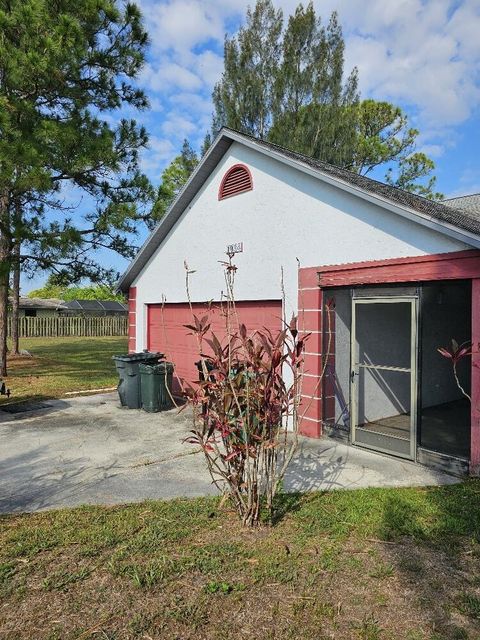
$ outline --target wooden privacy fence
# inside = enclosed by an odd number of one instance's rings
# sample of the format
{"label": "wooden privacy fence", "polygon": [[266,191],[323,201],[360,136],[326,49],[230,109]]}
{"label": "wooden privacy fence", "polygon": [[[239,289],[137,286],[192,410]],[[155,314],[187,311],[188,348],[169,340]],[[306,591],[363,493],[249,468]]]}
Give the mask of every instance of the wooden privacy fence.
{"label": "wooden privacy fence", "polygon": [[[128,328],[128,317],[123,316],[83,317],[23,317],[19,318],[19,337],[23,338],[28,337],[62,337],[85,336],[95,337],[116,336],[127,336]],[[12,322],[11,318],[8,318],[8,335],[11,336]]]}

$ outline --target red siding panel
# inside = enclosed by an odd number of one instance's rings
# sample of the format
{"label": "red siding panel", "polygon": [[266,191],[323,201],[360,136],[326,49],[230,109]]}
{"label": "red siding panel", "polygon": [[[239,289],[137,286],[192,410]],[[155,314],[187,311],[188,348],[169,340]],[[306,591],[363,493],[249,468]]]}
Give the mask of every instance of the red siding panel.
{"label": "red siding panel", "polygon": [[[304,377],[302,388],[302,400],[300,408],[301,419],[299,429],[302,435],[319,438],[322,433],[322,403],[321,399],[322,393],[322,385],[320,376],[322,368],[322,316],[323,294],[322,290],[318,288],[312,291],[299,289],[299,325],[302,330],[313,332],[306,344],[304,373],[309,374]],[[309,279],[313,272],[305,270]]]}
{"label": "red siding panel", "polygon": [[322,386],[320,382],[318,376],[310,375],[304,375],[301,388],[301,392],[302,396],[309,397],[313,396],[320,397],[322,392]]}
{"label": "red siding panel", "polygon": [[318,288],[319,284],[318,279],[318,268],[314,267],[305,267],[300,269],[299,270],[298,280],[299,282],[299,290],[306,289]]}
{"label": "red siding panel", "polygon": [[322,297],[321,289],[317,286],[316,288],[310,289],[304,289],[299,291],[299,299],[302,302],[301,307],[304,309],[316,310],[320,309]]}
{"label": "red siding panel", "polygon": [[316,310],[308,310],[299,312],[299,329],[307,333],[313,331],[322,331],[322,312],[320,308]]}
{"label": "red siding panel", "polygon": [[322,354],[322,349],[323,337],[321,332],[317,332],[315,333],[310,333],[306,341],[306,352],[310,354]]}
{"label": "red siding panel", "polygon": [[128,303],[129,313],[128,342],[128,352],[133,354],[136,350],[136,287],[130,287],[129,292]]}
{"label": "red siding panel", "polygon": [[321,421],[304,417],[300,419],[299,432],[304,436],[312,438],[320,438],[322,435],[322,430]]}

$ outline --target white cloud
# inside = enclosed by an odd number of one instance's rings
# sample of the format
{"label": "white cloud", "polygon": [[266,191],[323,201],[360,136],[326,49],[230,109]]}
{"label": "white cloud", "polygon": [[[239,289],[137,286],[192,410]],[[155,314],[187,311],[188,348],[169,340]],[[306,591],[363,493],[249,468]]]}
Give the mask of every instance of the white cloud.
{"label": "white cloud", "polygon": [[458,182],[458,188],[457,188],[446,195],[447,198],[451,198],[478,193],[480,193],[480,169],[476,168],[471,168],[463,171]]}
{"label": "white cloud", "polygon": [[154,136],[150,138],[148,147],[152,151],[160,156],[164,159],[168,157],[172,152],[174,148],[170,140],[165,139]]}
{"label": "white cloud", "polygon": [[348,2],[341,0],[330,5],[339,9],[341,22],[345,25],[347,66],[359,66],[362,93],[381,99],[387,99],[405,104],[417,112],[419,121],[425,126],[452,126],[465,121],[473,112],[480,100],[479,76],[478,71],[480,60],[480,40],[478,36],[478,26],[480,22],[480,4],[475,0],[465,0],[455,9],[456,3],[445,0],[407,0],[395,2],[385,2],[381,0],[370,0],[367,11],[363,11],[363,4],[355,0]]}
{"label": "white cloud", "polygon": [[171,100],[172,104],[177,105],[179,109],[182,109],[188,112],[192,112],[199,116],[211,113],[212,107],[210,98],[199,94],[184,92],[172,96]]}
{"label": "white cloud", "polygon": [[164,94],[173,92],[177,89],[184,90],[193,90],[202,88],[202,82],[200,78],[188,69],[172,61],[162,59],[156,64],[146,64],[143,70],[140,78],[140,82],[147,90]]}
{"label": "white cloud", "polygon": [[212,39],[218,39],[223,37],[224,26],[220,9],[217,5],[222,4],[215,2],[201,2],[197,0],[170,0],[166,2],[150,1],[143,0],[141,4],[142,9],[149,26],[150,38],[153,49],[163,51],[171,49],[185,50]]}
{"label": "white cloud", "polygon": [[150,137],[148,148],[142,152],[141,163],[141,170],[144,172],[157,182],[163,166],[164,166],[176,155],[176,148],[172,141],[167,138],[163,138],[154,135]]}
{"label": "white cloud", "polygon": [[193,56],[192,65],[196,72],[207,86],[212,87],[219,79],[223,71],[223,57],[212,51],[208,50]]}
{"label": "white cloud", "polygon": [[420,144],[418,147],[418,151],[427,155],[431,158],[438,158],[443,155],[445,151],[445,146],[438,144]]}
{"label": "white cloud", "polygon": [[196,131],[197,127],[191,120],[184,116],[171,113],[163,122],[161,128],[164,134],[166,135],[180,140],[188,136]]}
{"label": "white cloud", "polygon": [[149,108],[150,112],[154,112],[157,113],[163,111],[164,109],[162,102],[158,97],[150,96],[149,99]]}
{"label": "white cloud", "polygon": [[[439,157],[455,144],[457,128],[475,113],[480,103],[480,0],[368,0],[314,0],[315,7],[325,25],[332,10],[338,10],[346,41],[346,71],[358,65],[362,95],[394,102],[404,107],[410,115],[413,124],[421,130],[420,149],[435,157]],[[169,138],[177,149],[184,135],[198,144],[209,126],[211,117],[211,92],[223,69],[222,49],[225,32],[233,33],[244,19],[247,6],[255,4],[254,0],[140,0],[151,39],[149,62],[142,75],[142,83],[152,97],[155,113],[154,132]],[[273,0],[288,16],[298,4],[299,0]]]}

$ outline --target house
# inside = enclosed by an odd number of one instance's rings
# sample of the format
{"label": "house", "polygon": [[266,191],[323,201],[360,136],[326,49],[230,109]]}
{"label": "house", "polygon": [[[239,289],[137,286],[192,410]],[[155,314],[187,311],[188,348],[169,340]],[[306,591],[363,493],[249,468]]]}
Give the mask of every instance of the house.
{"label": "house", "polygon": [[128,312],[128,308],[126,304],[121,302],[107,300],[103,301],[97,300],[75,300],[66,302],[59,299],[49,299],[22,297],[19,298],[19,317],[38,317],[43,318],[48,317],[71,316],[126,316]]}
{"label": "house", "polygon": [[19,299],[19,317],[51,317],[58,316],[63,304],[63,301],[55,298],[49,299],[21,297]]}
{"label": "house", "polygon": [[[175,363],[178,378],[195,379],[196,344],[183,325],[191,320],[186,291],[184,260],[192,272],[189,292],[194,310],[201,311],[207,301],[220,302],[225,285],[219,264],[230,244],[235,251],[237,313],[251,331],[258,327],[279,328],[282,311],[281,280],[282,269],[286,316],[298,312],[302,328],[311,333],[307,348],[303,389],[305,413],[300,430],[307,436],[318,437],[326,433],[348,440],[353,445],[458,472],[480,473],[480,308],[480,196],[459,198],[440,204],[228,129],[223,129],[157,228],[153,231],[121,279],[118,287],[129,294],[129,350],[161,350]],[[460,343],[471,339],[475,354],[458,365],[459,380],[472,397],[471,405],[456,386],[450,362],[439,354],[436,348],[448,346],[453,337]],[[214,312],[213,329],[222,334],[223,321],[218,309]]]}

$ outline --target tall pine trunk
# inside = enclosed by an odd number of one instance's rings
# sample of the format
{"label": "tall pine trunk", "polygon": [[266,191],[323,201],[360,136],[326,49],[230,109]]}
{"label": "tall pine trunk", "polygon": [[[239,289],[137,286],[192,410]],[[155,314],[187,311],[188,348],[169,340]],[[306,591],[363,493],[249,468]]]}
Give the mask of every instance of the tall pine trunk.
{"label": "tall pine trunk", "polygon": [[8,302],[9,274],[10,272],[8,262],[9,262],[8,253],[4,250],[2,238],[0,238],[0,376],[7,377],[7,336],[8,314]]}
{"label": "tall pine trunk", "polygon": [[19,308],[20,286],[20,278],[21,274],[20,269],[20,253],[21,247],[19,242],[17,242],[14,247],[13,254],[13,272],[12,295],[12,324],[11,329],[12,347],[11,352],[14,356],[19,354]]}
{"label": "tall pine trunk", "polygon": [[0,196],[0,376],[7,377],[7,338],[8,316],[8,298],[10,275],[11,258],[10,251],[10,242],[7,233],[9,229],[9,221],[8,194],[2,193]]}

